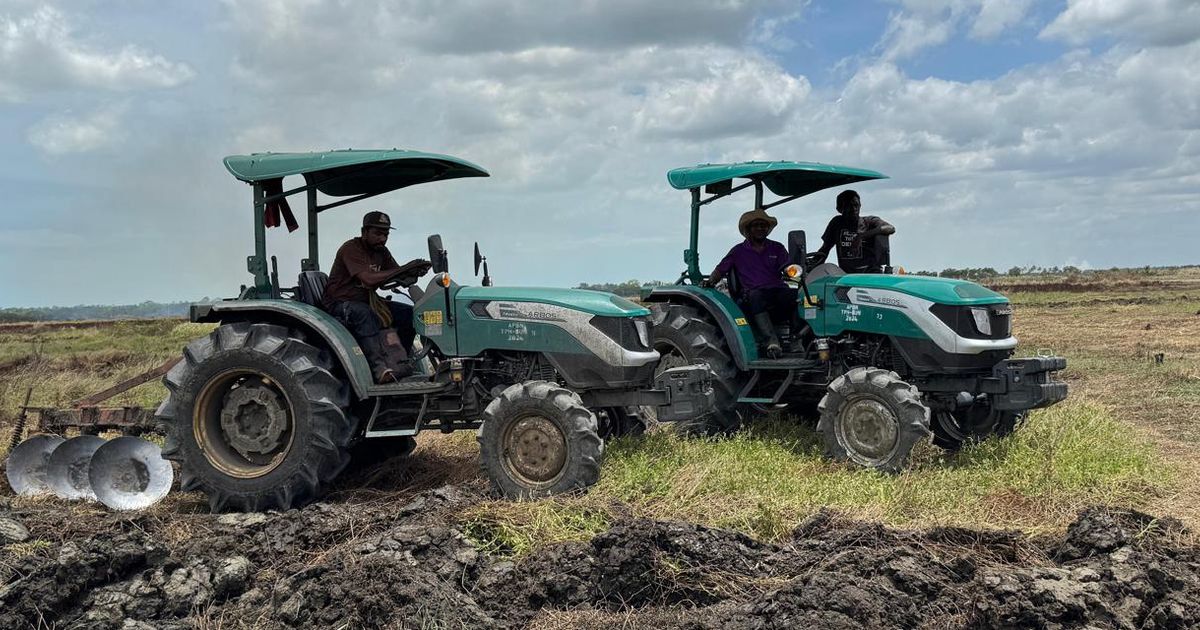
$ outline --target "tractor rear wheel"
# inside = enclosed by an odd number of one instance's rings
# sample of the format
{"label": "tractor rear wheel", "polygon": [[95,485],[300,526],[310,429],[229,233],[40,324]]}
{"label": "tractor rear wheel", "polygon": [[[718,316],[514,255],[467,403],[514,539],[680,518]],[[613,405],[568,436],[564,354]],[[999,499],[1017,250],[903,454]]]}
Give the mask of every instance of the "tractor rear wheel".
{"label": "tractor rear wheel", "polygon": [[156,414],[166,426],[167,437],[161,455],[180,464],[182,489],[206,492],[212,511],[259,511],[271,509],[285,510],[312,501],[347,466],[347,447],[355,431],[355,419],[345,411],[348,400],[347,385],[333,374],[331,361],[325,352],[303,341],[297,332],[272,324],[240,322],[222,325],[208,336],[189,343],[180,362],[162,379],[169,392]]}
{"label": "tractor rear wheel", "polygon": [[628,436],[639,436],[644,434],[647,427],[644,418],[636,411],[623,407],[608,407],[594,410],[598,424],[598,435],[603,441]]}
{"label": "tractor rear wheel", "polygon": [[819,406],[821,414],[817,429],[823,435],[827,455],[838,461],[851,461],[862,466],[893,474],[901,471],[914,445],[929,435],[930,410],[921,402],[919,391],[912,385],[905,382],[894,372],[878,368],[856,367],[831,382]]}
{"label": "tractor rear wheel", "polygon": [[677,430],[687,435],[715,435],[733,432],[741,426],[744,412],[735,400],[746,379],[736,366],[728,345],[719,328],[705,315],[695,308],[687,305],[670,303],[654,306],[652,313],[653,323],[653,346],[662,356],[654,376],[668,369],[702,362],[708,365],[713,375],[714,411],[700,420],[676,423]]}
{"label": "tractor rear wheel", "polygon": [[954,411],[940,411],[935,415],[933,425],[934,436],[933,440],[934,444],[948,451],[958,451],[965,442],[983,440],[993,434],[1002,437],[1012,434],[1025,419],[1027,411],[995,411],[988,405],[978,403],[966,408]]}
{"label": "tractor rear wheel", "polygon": [[535,498],[589,487],[598,481],[604,445],[597,433],[597,417],[585,407],[577,394],[554,383],[543,381],[528,381],[510,386],[488,404],[483,413],[483,421],[478,433],[482,468],[497,492],[508,498]]}

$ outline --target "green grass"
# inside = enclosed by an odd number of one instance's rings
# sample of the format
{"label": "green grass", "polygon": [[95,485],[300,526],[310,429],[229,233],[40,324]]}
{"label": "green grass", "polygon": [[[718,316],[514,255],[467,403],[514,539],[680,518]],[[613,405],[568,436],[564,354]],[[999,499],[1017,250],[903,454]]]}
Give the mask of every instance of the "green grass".
{"label": "green grass", "polygon": [[[986,441],[950,458],[928,445],[917,449],[911,470],[899,476],[885,476],[825,461],[817,435],[795,422],[780,418],[723,441],[683,440],[665,432],[609,444],[600,482],[586,495],[531,502],[494,501],[474,506],[458,516],[470,536],[490,550],[517,556],[547,542],[586,539],[625,517],[669,518],[734,528],[764,539],[781,540],[806,517],[826,505],[852,516],[904,527],[943,524],[1017,528],[1034,533],[1062,528],[1084,505],[1099,504],[1150,509],[1190,518],[1187,506],[1198,504],[1194,446],[1200,439],[1200,289],[1147,291],[1151,304],[1097,303],[1112,293],[1015,293],[1017,334],[1026,353],[1045,346],[1068,357],[1072,396],[1066,403],[1038,412],[1010,439]],[[27,387],[34,386],[33,405],[61,406],[177,357],[187,341],[206,334],[212,327],[171,320],[123,322],[100,328],[0,328],[0,451],[7,447],[8,429]],[[151,382],[105,404],[155,406],[166,393],[160,383]],[[1156,366],[1150,357],[1165,352],[1166,363]]]}
{"label": "green grass", "polygon": [[[209,333],[211,326],[168,319],[157,320],[118,322],[103,327],[85,328],[53,328],[42,331],[7,332],[0,326],[0,366],[9,365],[0,372],[0,420],[7,414],[12,414],[21,403],[28,388],[33,387],[32,406],[67,406],[73,400],[103,389],[157,366],[167,359],[180,356],[186,342]],[[155,406],[165,395],[165,390],[156,380],[106,402],[113,406],[128,405]]]}
{"label": "green grass", "polygon": [[683,520],[739,530],[765,540],[782,540],[806,517],[826,506],[851,515],[899,526],[946,524],[982,527],[1013,527],[1034,533],[1064,526],[1084,506],[1101,503],[1140,507],[1167,490],[1174,483],[1174,470],[1156,456],[1154,448],[1099,406],[1075,401],[1036,413],[1020,431],[1007,439],[992,439],[948,457],[930,445],[917,452],[911,469],[895,477],[832,463],[822,457],[818,435],[791,419],[778,419],[725,440],[685,440],[665,431],[610,444],[599,483],[583,496],[522,503],[496,502],[479,506],[466,516],[469,533],[490,548],[519,555],[544,542],[589,539],[621,515]]}

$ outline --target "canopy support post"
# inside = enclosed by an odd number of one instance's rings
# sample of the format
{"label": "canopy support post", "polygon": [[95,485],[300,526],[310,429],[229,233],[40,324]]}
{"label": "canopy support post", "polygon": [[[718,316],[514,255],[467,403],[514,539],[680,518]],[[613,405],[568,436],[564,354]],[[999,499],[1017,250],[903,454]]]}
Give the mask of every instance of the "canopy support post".
{"label": "canopy support post", "polygon": [[255,296],[268,296],[272,294],[272,287],[267,270],[266,255],[266,229],[264,221],[265,209],[265,192],[261,182],[255,182],[253,186],[254,210],[253,208],[254,222],[255,254],[247,258],[247,270],[254,275]]}
{"label": "canopy support post", "polygon": [[308,216],[307,223],[309,256],[301,262],[301,271],[319,271],[318,220],[317,191],[315,187],[308,187],[307,192],[307,204]]}
{"label": "canopy support post", "polygon": [[684,258],[687,266],[687,275],[693,285],[699,285],[703,275],[699,267],[698,244],[699,215],[701,204],[701,187],[696,187],[691,189],[692,198],[689,240],[689,247],[685,252]]}

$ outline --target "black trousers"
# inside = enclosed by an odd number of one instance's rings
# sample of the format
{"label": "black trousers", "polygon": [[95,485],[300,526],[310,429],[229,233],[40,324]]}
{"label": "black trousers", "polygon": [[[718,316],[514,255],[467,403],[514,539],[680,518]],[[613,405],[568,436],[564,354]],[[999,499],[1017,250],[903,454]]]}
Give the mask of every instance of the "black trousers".
{"label": "black trousers", "polygon": [[752,318],[759,313],[768,312],[773,322],[785,323],[793,320],[798,308],[798,290],[790,287],[773,287],[771,288],[751,289],[746,292],[742,302],[743,308],[748,316]]}
{"label": "black trousers", "polygon": [[[383,329],[381,321],[367,302],[339,301],[332,305],[331,314],[350,331],[355,338],[361,342],[380,333]],[[392,326],[396,331],[406,352],[411,356],[412,347],[416,332],[413,320],[413,308],[406,304],[384,300],[391,313],[393,322]]]}

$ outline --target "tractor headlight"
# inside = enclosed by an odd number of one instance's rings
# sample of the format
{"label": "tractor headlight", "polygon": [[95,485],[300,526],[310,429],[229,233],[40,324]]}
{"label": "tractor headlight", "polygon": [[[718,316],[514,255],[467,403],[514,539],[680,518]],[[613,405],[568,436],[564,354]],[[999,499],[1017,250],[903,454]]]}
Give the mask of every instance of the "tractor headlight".
{"label": "tractor headlight", "polygon": [[970,309],[976,330],[983,335],[992,336],[992,329],[988,307],[971,307]]}
{"label": "tractor headlight", "polygon": [[648,321],[642,319],[635,319],[634,324],[638,339],[642,346],[648,348],[651,346],[650,341]]}

